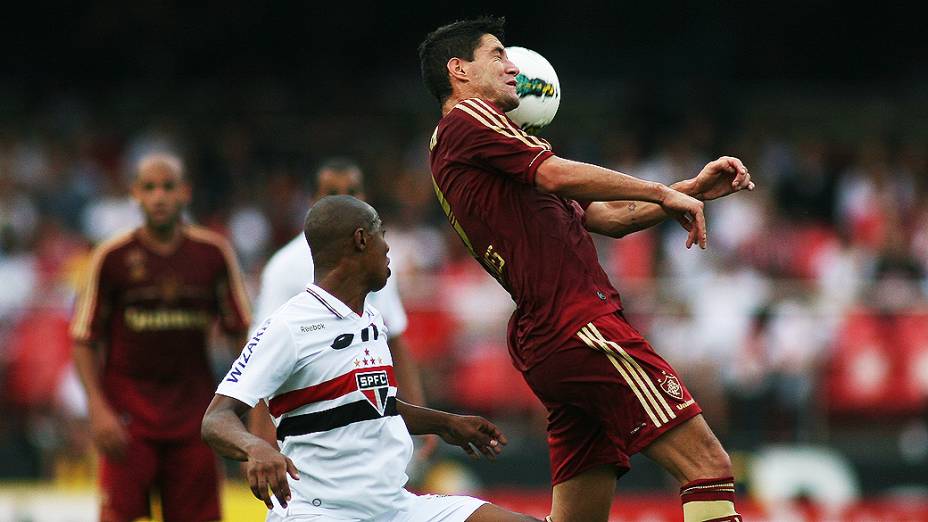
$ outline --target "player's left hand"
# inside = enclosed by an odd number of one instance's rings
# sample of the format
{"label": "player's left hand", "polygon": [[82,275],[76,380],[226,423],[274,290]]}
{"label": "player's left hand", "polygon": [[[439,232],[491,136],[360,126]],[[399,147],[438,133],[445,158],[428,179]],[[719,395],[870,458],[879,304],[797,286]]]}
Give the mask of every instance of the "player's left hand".
{"label": "player's left hand", "polygon": [[439,435],[447,443],[459,446],[469,455],[475,459],[479,458],[478,451],[491,460],[501,453],[502,447],[508,443],[507,439],[493,423],[479,416],[466,416],[449,414],[446,427]]}
{"label": "player's left hand", "polygon": [[723,156],[716,160],[709,162],[696,177],[692,179],[693,184],[692,195],[704,201],[720,198],[745,189],[750,191],[754,190],[755,185],[748,170],[739,158]]}

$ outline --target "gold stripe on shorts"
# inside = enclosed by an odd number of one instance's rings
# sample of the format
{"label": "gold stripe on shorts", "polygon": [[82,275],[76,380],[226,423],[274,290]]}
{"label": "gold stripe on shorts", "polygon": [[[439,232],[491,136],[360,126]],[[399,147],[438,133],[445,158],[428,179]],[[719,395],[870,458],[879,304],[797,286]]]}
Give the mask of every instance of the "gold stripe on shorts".
{"label": "gold stripe on shorts", "polygon": [[[652,393],[651,398],[656,398],[659,403],[663,407],[670,419],[674,419],[676,414],[645,371],[641,367],[638,362],[619,345],[615,342],[606,340],[594,325],[591,322],[588,326],[591,332],[596,336],[594,340],[598,339],[601,342],[612,348],[626,361],[637,370],[637,374],[640,375]],[[654,408],[661,409],[656,403]]]}
{"label": "gold stripe on shorts", "polygon": [[618,372],[623,378],[638,399],[644,410],[657,428],[667,422],[666,417],[662,415],[658,418],[652,409],[648,399],[646,399],[642,392],[646,395],[648,390],[642,390],[630,374],[627,367],[627,363],[619,361],[615,353],[608,349],[607,346],[595,340],[594,336],[588,329],[588,327],[584,327],[576,334],[580,339],[591,348],[600,351],[606,355],[608,360],[613,364]]}

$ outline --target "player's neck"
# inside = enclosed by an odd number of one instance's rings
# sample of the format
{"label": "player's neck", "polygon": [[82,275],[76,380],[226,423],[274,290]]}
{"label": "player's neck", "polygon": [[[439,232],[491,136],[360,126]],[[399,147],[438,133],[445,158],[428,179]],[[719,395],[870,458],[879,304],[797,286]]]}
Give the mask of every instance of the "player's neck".
{"label": "player's neck", "polygon": [[465,90],[466,91],[453,92],[445,101],[442,105],[442,116],[446,115],[459,103],[464,100],[477,97],[481,97],[478,93]]}
{"label": "player's neck", "polygon": [[366,297],[369,292],[369,289],[364,282],[357,279],[357,277],[346,277],[346,274],[337,268],[324,273],[316,273],[315,284],[342,302],[358,315],[362,315]]}
{"label": "player's neck", "polygon": [[161,253],[170,253],[175,249],[182,239],[182,226],[179,222],[168,226],[157,227],[147,224],[141,227],[139,231],[139,235],[146,244],[155,250]]}

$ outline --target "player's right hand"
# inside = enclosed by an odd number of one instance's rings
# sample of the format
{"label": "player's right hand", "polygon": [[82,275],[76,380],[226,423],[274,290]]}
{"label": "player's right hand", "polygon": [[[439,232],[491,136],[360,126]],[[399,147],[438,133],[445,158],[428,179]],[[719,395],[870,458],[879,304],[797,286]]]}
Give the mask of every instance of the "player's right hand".
{"label": "player's right hand", "polygon": [[271,495],[276,497],[281,507],[286,507],[291,498],[291,493],[287,478],[287,474],[295,480],[299,480],[299,474],[293,461],[263,441],[248,450],[248,459],[246,465],[246,475],[251,491],[256,498],[263,501],[268,509],[273,509]]}
{"label": "player's right hand", "polygon": [[120,460],[124,457],[129,443],[128,433],[117,415],[108,405],[99,404],[90,408],[90,424],[92,437],[97,448],[108,457]]}
{"label": "player's right hand", "polygon": [[665,186],[663,198],[660,204],[663,209],[671,215],[689,232],[686,242],[687,250],[697,243],[702,249],[707,249],[708,241],[706,223],[704,212],[704,203],[692,197]]}

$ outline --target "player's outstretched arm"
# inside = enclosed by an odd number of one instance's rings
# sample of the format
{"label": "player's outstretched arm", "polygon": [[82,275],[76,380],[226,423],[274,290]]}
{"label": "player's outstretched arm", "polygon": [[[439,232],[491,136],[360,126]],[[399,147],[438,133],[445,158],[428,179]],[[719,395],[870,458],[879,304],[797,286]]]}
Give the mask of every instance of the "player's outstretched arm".
{"label": "player's outstretched arm", "polygon": [[495,425],[482,417],[476,416],[457,415],[437,410],[416,406],[397,400],[397,410],[403,418],[410,433],[414,435],[435,434],[439,436],[447,443],[461,447],[467,454],[474,458],[479,458],[478,451],[488,458],[493,459],[502,452],[502,447],[508,443],[507,439]]}
{"label": "player's outstretched arm", "polygon": [[619,172],[594,165],[563,159],[552,155],[538,167],[535,180],[538,189],[556,194],[565,198],[589,201],[617,201],[630,200],[655,203],[666,213],[675,217],[689,232],[686,244],[688,248],[696,243],[702,248],[706,248],[708,239],[702,202],[690,196],[659,183],[642,180]]}
{"label": "player's outstretched arm", "polygon": [[264,502],[268,509],[272,509],[271,494],[275,496],[282,507],[286,506],[292,496],[287,479],[288,474],[295,480],[299,480],[298,472],[293,462],[261,438],[249,433],[242,421],[242,417],[251,409],[249,405],[230,397],[216,394],[205,413],[201,427],[202,439],[221,456],[240,461],[247,461],[246,474],[251,490],[255,497]]}
{"label": "player's outstretched arm", "polygon": [[[585,217],[585,226],[590,231],[617,238],[655,225],[672,216],[657,204],[640,201],[593,202],[587,209]],[[670,188],[704,201],[715,199],[743,190],[753,190],[755,186],[747,169],[738,158],[724,156],[707,164],[696,177],[673,184]],[[680,220],[684,227],[690,230],[689,220]]]}

